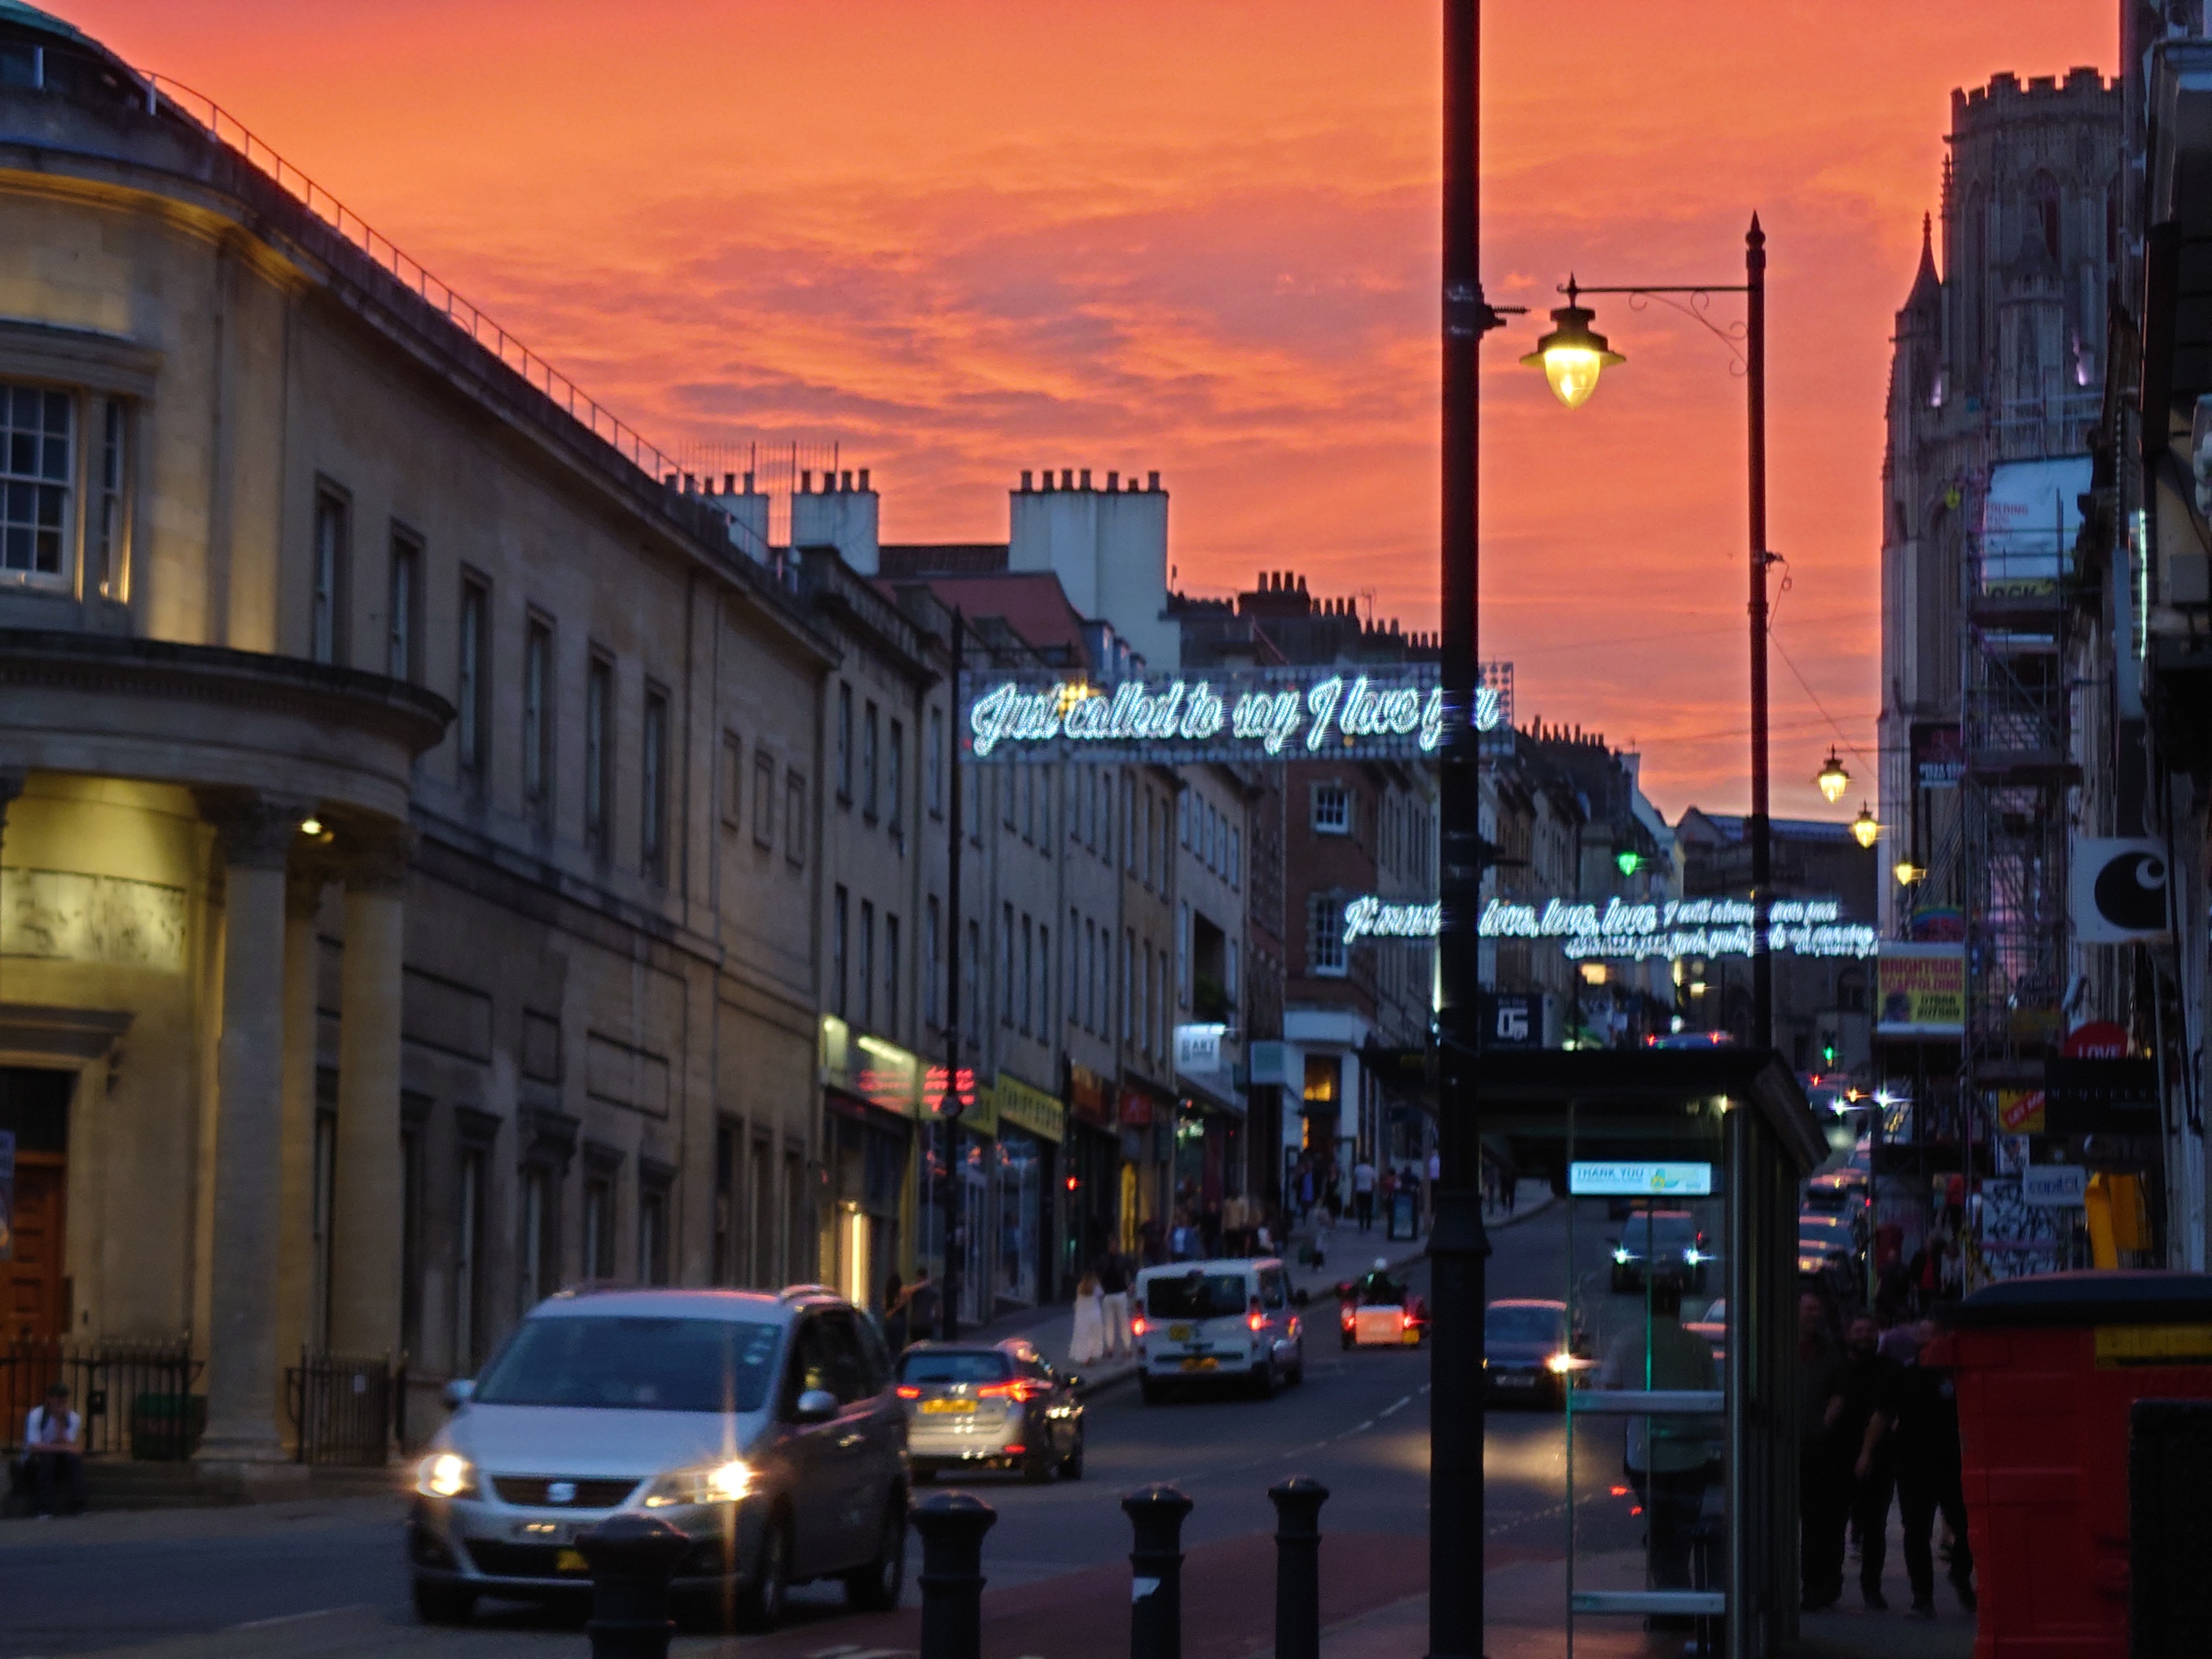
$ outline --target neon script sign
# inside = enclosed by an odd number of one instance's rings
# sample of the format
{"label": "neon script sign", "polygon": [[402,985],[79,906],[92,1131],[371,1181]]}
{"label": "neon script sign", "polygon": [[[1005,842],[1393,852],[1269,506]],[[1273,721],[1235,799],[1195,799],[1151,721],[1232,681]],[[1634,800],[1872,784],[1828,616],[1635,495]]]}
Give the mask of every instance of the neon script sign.
{"label": "neon script sign", "polygon": [[[1569,958],[1643,960],[1752,954],[1754,914],[1749,902],[1728,898],[1641,901],[1613,897],[1601,903],[1552,898],[1540,904],[1495,898],[1486,906],[1478,922],[1478,937],[1489,939],[1558,939]],[[1769,906],[1770,950],[1812,957],[1862,958],[1875,955],[1878,941],[1873,927],[1843,921],[1835,899],[1776,899]],[[1345,944],[1366,939],[1434,939],[1442,930],[1442,903],[1404,903],[1368,896],[1349,901],[1343,910]]]}
{"label": "neon script sign", "polygon": [[[969,678],[966,723],[974,759],[992,762],[1095,757],[1176,762],[1307,758],[1348,751],[1361,757],[1432,757],[1442,745],[1446,725],[1443,693],[1434,665],[1417,665],[1387,672],[1349,673],[1331,669],[1282,670],[1121,682],[1107,687],[1042,673]],[[1477,732],[1493,731],[1511,719],[1505,693],[1486,683],[1477,690],[1474,724]]]}

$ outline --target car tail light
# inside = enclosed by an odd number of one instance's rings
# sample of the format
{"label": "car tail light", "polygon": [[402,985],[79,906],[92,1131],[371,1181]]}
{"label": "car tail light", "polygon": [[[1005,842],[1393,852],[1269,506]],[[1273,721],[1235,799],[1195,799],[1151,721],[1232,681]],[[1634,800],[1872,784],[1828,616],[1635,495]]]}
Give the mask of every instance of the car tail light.
{"label": "car tail light", "polygon": [[1410,1329],[1413,1323],[1413,1319],[1410,1310],[1401,1309],[1401,1329]]}
{"label": "car tail light", "polygon": [[1131,1329],[1133,1336],[1144,1336],[1147,1332],[1149,1328],[1147,1320],[1140,1315],[1132,1318]]}
{"label": "car tail light", "polygon": [[921,1389],[917,1386],[907,1384],[898,1385],[896,1392],[899,1398],[911,1400],[921,1397]]}
{"label": "car tail light", "polygon": [[1027,1449],[1021,1443],[1010,1443],[1003,1447],[1003,1452],[1009,1455],[1024,1455]]}
{"label": "car tail light", "polygon": [[1264,1313],[1255,1311],[1248,1316],[1247,1322],[1249,1328],[1255,1333],[1263,1329],[1267,1322]]}
{"label": "car tail light", "polygon": [[975,1390],[977,1396],[984,1398],[1005,1398],[1020,1401],[1026,1401],[1042,1393],[1042,1389],[1024,1379],[1013,1382],[979,1385]]}

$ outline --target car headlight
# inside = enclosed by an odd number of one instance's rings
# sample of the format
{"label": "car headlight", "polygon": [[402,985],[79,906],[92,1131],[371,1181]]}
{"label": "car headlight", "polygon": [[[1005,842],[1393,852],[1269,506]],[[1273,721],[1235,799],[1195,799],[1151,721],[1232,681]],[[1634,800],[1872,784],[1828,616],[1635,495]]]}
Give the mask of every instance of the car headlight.
{"label": "car headlight", "polygon": [[1555,1374],[1564,1374],[1575,1368],[1575,1358],[1570,1352],[1559,1352],[1547,1357],[1545,1363],[1547,1370]]}
{"label": "car headlight", "polygon": [[1618,1265],[1626,1265],[1632,1259],[1630,1252],[1626,1248],[1616,1248],[1613,1253],[1613,1260]]}
{"label": "car headlight", "polygon": [[474,1495],[477,1490],[476,1471],[467,1460],[452,1452],[436,1453],[424,1459],[418,1468],[417,1490],[422,1492],[447,1498]]}
{"label": "car headlight", "polygon": [[747,1462],[733,1459],[714,1465],[677,1472],[658,1479],[643,1501],[648,1509],[737,1502],[748,1495],[752,1488],[753,1473]]}
{"label": "car headlight", "polygon": [[1698,1265],[1705,1259],[1703,1253],[1695,1246],[1686,1249],[1683,1253],[1684,1261],[1686,1264],[1693,1267]]}

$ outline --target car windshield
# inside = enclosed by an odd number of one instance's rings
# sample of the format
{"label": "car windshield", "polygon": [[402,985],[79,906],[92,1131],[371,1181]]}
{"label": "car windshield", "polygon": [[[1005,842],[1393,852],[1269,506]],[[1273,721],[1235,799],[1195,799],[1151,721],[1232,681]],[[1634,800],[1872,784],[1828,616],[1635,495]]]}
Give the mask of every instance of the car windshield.
{"label": "car windshield", "polygon": [[479,1379],[472,1398],[483,1404],[702,1412],[750,1413],[759,1409],[769,1393],[781,1330],[774,1325],[713,1319],[623,1316],[538,1317],[526,1321]]}
{"label": "car windshield", "polygon": [[1183,1276],[1155,1278],[1147,1288],[1147,1310],[1153,1317],[1169,1319],[1199,1319],[1242,1315],[1246,1311],[1249,1294],[1246,1279],[1243,1273],[1204,1274],[1194,1272]]}
{"label": "car windshield", "polygon": [[1486,1310],[1485,1323],[1486,1338],[1504,1342],[1548,1343],[1556,1341],[1559,1337],[1561,1317],[1556,1310],[1537,1306],[1492,1306]]}
{"label": "car windshield", "polygon": [[1697,1231],[1691,1216],[1677,1212],[1648,1217],[1643,1214],[1632,1215],[1626,1224],[1623,1243],[1631,1249],[1643,1249],[1648,1237],[1655,1232],[1660,1249],[1674,1249],[1694,1243]]}
{"label": "car windshield", "polygon": [[1006,1354],[993,1350],[908,1352],[902,1358],[899,1375],[902,1381],[917,1383],[950,1383],[988,1382],[1006,1380],[1012,1376],[1012,1364]]}

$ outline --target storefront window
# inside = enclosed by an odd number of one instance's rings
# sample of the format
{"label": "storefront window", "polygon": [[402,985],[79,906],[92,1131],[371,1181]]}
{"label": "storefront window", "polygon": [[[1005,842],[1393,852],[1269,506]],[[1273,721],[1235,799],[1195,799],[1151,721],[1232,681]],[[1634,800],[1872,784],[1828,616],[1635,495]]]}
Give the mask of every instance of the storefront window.
{"label": "storefront window", "polygon": [[1028,1133],[1002,1126],[996,1148],[999,1191],[997,1295],[1002,1299],[1029,1306],[1036,1301],[1042,1162],[1037,1140]]}

